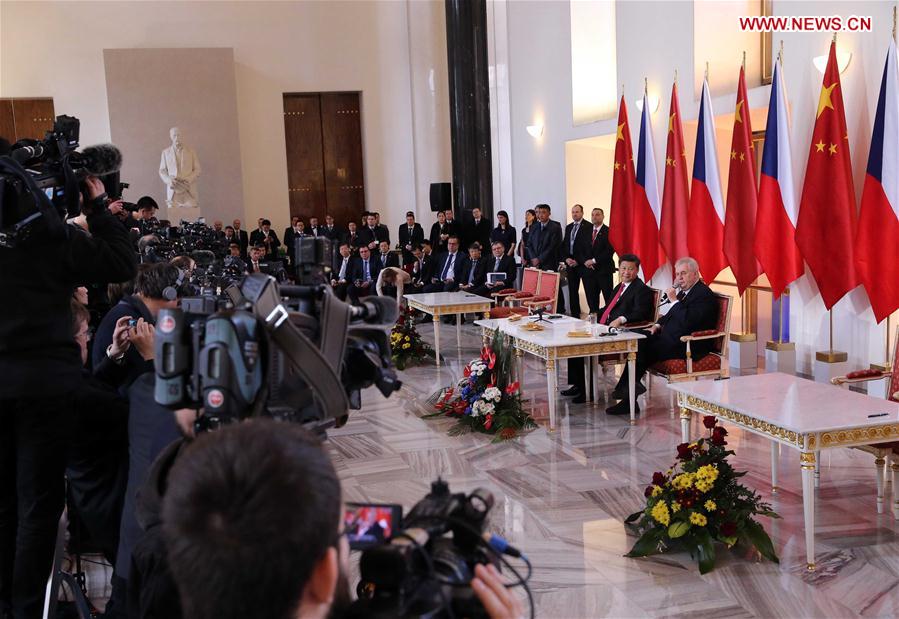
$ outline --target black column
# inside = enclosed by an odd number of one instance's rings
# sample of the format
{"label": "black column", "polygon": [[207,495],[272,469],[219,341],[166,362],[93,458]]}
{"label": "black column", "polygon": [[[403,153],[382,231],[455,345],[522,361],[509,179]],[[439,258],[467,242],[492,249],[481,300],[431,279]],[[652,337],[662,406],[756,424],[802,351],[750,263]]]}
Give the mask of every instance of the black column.
{"label": "black column", "polygon": [[489,221],[493,220],[491,147],[486,0],[446,0],[446,20],[447,36],[454,203],[457,214],[461,217],[477,205]]}

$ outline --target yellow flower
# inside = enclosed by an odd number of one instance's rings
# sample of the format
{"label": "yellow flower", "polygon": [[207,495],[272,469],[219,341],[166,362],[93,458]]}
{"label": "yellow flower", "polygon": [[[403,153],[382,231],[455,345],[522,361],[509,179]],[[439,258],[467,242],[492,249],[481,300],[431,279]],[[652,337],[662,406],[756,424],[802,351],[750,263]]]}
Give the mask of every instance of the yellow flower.
{"label": "yellow flower", "polygon": [[690,488],[693,484],[694,475],[691,473],[681,473],[675,477],[672,481],[672,486],[677,489],[686,489]]}
{"label": "yellow flower", "polygon": [[651,516],[658,522],[664,526],[668,526],[670,522],[670,515],[668,507],[665,501],[660,501],[654,505],[651,511]]}
{"label": "yellow flower", "polygon": [[717,507],[716,503],[712,500],[707,500],[704,504],[705,509],[710,512],[711,512],[717,509]]}
{"label": "yellow flower", "polygon": [[406,343],[402,345],[403,350],[404,349],[408,349],[411,348],[411,344],[407,343]]}
{"label": "yellow flower", "polygon": [[671,505],[671,510],[673,513],[677,513],[681,508],[681,504],[677,501],[673,501]]}
{"label": "yellow flower", "polygon": [[657,497],[659,495],[663,492],[662,488],[658,486],[654,486],[652,490],[651,496],[653,497]]}
{"label": "yellow flower", "polygon": [[707,492],[713,488],[713,482],[705,480],[697,481],[695,485],[696,489],[703,493]]}
{"label": "yellow flower", "polygon": [[696,473],[696,478],[706,480],[713,482],[717,479],[719,473],[717,469],[714,465],[710,464],[699,468]]}
{"label": "yellow flower", "polygon": [[696,512],[690,513],[690,522],[695,525],[700,526],[705,526],[707,523],[707,518],[703,515]]}
{"label": "yellow flower", "polygon": [[410,337],[408,336],[409,335],[405,336],[405,339],[407,342],[410,341]]}

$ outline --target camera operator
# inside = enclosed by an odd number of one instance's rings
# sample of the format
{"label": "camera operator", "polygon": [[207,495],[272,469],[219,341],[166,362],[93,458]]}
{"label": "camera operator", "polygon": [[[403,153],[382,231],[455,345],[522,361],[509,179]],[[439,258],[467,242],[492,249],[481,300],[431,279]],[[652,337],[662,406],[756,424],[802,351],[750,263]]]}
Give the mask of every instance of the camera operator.
{"label": "camera operator", "polygon": [[138,222],[134,217],[133,213],[124,208],[124,201],[120,199],[112,202],[108,206],[108,211],[119,220],[127,230],[138,227]]}
{"label": "camera operator", "polygon": [[[299,426],[256,419],[201,436],[176,459],[166,480],[152,486],[165,489],[162,505],[162,529],[170,572],[180,594],[183,616],[195,619],[223,619],[253,617],[278,619],[344,617],[350,602],[347,577],[349,548],[343,525],[340,483],[332,463],[316,438]],[[518,619],[523,616],[523,605],[504,587],[497,570],[478,565],[470,585],[492,619]],[[145,583],[150,589],[158,589],[159,582]]]}
{"label": "camera operator", "polygon": [[138,211],[138,218],[136,226],[140,232],[140,236],[154,233],[159,228],[160,223],[155,214],[158,209],[158,205],[152,197],[148,196],[143,196],[137,201]]}
{"label": "camera operator", "polygon": [[40,614],[54,549],[56,528],[63,507],[65,454],[72,418],[72,394],[81,382],[80,354],[72,337],[70,301],[75,286],[92,281],[123,281],[135,276],[135,257],[125,228],[106,210],[103,184],[96,177],[88,177],[82,185],[83,209],[90,235],[73,226],[66,226],[64,239],[52,238],[38,230],[22,246],[0,249],[0,287],[9,297],[0,308],[0,443],[0,608],[11,609],[14,617],[34,617]]}

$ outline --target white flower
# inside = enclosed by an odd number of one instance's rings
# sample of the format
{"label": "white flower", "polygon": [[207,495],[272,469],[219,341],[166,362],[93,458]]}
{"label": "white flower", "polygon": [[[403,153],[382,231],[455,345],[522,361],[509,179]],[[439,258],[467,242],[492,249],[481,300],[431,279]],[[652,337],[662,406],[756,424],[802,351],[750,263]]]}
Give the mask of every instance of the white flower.
{"label": "white flower", "polygon": [[484,392],[483,396],[485,400],[498,402],[501,400],[502,394],[500,390],[496,387],[488,387]]}

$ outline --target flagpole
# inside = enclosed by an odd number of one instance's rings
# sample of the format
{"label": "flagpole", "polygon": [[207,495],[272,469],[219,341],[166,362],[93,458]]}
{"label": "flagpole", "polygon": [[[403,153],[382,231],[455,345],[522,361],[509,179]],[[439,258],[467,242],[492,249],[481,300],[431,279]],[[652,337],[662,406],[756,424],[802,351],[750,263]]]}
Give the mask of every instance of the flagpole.
{"label": "flagpole", "polygon": [[890,340],[891,320],[891,316],[888,315],[885,324],[885,354],[883,363],[873,363],[869,366],[873,369],[888,372],[892,371],[892,361],[890,357]]}

